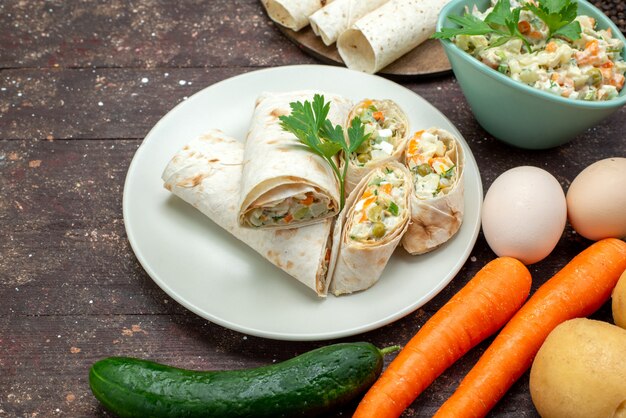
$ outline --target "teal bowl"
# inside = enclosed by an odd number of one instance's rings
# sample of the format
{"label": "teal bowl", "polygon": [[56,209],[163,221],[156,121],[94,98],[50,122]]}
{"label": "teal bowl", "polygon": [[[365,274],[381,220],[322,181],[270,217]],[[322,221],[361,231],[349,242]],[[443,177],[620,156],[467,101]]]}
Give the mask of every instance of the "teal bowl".
{"label": "teal bowl", "polygon": [[[539,90],[514,80],[484,64],[448,40],[441,40],[452,69],[476,119],[483,128],[499,140],[520,148],[531,149],[544,149],[551,148],[567,143],[581,133],[600,122],[626,104],[626,87],[622,90],[617,98],[601,102],[593,102],[570,99]],[[444,27],[457,27],[447,17],[451,15],[464,15],[466,5],[470,10],[475,4],[481,12],[490,6],[490,0],[453,0],[442,9],[437,22],[437,31]],[[578,13],[594,17],[598,27],[604,29],[610,27],[614,36],[620,38],[626,45],[626,40],[620,31],[606,15],[585,0],[578,0]]]}

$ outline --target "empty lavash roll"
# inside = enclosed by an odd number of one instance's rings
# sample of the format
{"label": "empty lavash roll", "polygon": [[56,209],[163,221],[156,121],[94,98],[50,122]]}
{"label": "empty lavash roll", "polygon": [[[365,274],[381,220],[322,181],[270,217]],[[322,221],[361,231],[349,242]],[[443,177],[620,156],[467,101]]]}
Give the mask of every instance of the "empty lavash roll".
{"label": "empty lavash roll", "polygon": [[327,93],[307,90],[300,91],[273,93],[264,93],[258,98],[245,144],[243,174],[239,209],[241,225],[253,228],[292,228],[312,224],[337,215],[340,209],[340,194],[338,182],[330,165],[323,158],[307,149],[293,134],[284,130],[281,126],[279,117],[291,114],[290,102],[312,102],[315,94],[321,94],[326,102],[330,102],[328,118],[334,125],[340,125],[346,118],[352,102],[344,97]]}
{"label": "empty lavash roll", "polygon": [[416,132],[406,145],[405,162],[411,172],[413,189],[411,196],[411,222],[402,242],[404,248],[411,254],[422,254],[435,249],[450,239],[459,229],[463,219],[464,207],[464,153],[461,144],[449,131],[437,128],[431,128],[424,131]]}
{"label": "empty lavash roll", "polygon": [[328,219],[323,222],[300,228],[288,230],[265,230],[245,228],[239,225],[237,212],[237,208],[244,150],[242,142],[232,138],[218,130],[210,130],[205,134],[192,140],[174,155],[166,167],[162,175],[165,188],[196,208],[218,225],[250,247],[276,266],[290,275],[322,297],[326,296],[334,265],[335,253],[332,249],[332,228],[335,220]]}
{"label": "empty lavash roll", "polygon": [[389,1],[390,0],[336,0],[331,3],[318,10],[309,17],[311,28],[315,34],[321,38],[325,45],[330,45],[334,43],[340,35],[359,19]]}
{"label": "empty lavash roll", "polygon": [[261,0],[270,18],[275,22],[294,31],[298,31],[309,24],[309,16],[334,0]]}
{"label": "empty lavash roll", "polygon": [[365,99],[356,104],[351,110],[347,117],[346,129],[351,126],[352,120],[358,116],[364,125],[365,133],[371,135],[359,147],[356,151],[343,160],[349,165],[345,183],[346,194],[350,193],[364,176],[377,166],[392,160],[401,161],[403,157],[404,149],[410,133],[410,126],[408,117],[401,107],[394,101],[387,99]]}
{"label": "empty lavash roll", "polygon": [[428,39],[435,31],[437,19],[440,11],[450,0],[392,0],[356,21],[351,27],[340,35],[337,41],[337,47],[341,57],[348,68],[369,73],[375,73],[382,69]]}
{"label": "empty lavash roll", "polygon": [[345,208],[338,217],[333,240],[338,252],[329,291],[335,295],[347,294],[367,289],[375,284],[379,279],[390,258],[408,227],[410,215],[411,174],[404,165],[396,161],[391,161],[376,168],[364,177],[347,199]]}

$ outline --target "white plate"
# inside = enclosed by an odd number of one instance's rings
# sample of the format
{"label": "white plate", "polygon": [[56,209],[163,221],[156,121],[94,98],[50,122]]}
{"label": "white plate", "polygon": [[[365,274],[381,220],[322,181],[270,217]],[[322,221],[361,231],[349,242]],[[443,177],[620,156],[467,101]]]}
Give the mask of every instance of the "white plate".
{"label": "white plate", "polygon": [[[273,68],[247,73],[215,84],[202,90],[178,105],[160,120],[149,133],[137,151],[129,168],[124,188],[123,211],[128,239],[139,261],[150,276],[168,295],[198,315],[222,326],[251,335],[282,340],[319,340],[350,336],[386,325],[421,307],[445,287],[461,268],[471,252],[479,231],[482,188],[478,168],[469,147],[455,128],[439,111],[415,93],[386,79],[338,67],[306,65]],[[410,256],[399,247],[376,285],[363,292],[347,296],[321,298],[227,233],[195,209],[164,190],[160,175],[173,154],[188,142],[210,128],[218,128],[238,139],[245,137],[257,95],[263,91],[287,91],[300,89],[316,89],[339,94],[358,100],[365,98],[388,98],[397,102],[408,114],[412,131],[437,126],[455,133],[460,139],[466,155],[465,180],[465,217],[459,232],[446,244],[432,253],[420,256]]]}

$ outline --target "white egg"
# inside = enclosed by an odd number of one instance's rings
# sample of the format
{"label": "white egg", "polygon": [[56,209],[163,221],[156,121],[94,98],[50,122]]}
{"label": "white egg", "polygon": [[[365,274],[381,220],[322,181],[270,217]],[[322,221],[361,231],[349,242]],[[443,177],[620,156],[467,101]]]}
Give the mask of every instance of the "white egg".
{"label": "white egg", "polygon": [[611,237],[618,238],[626,238],[626,158],[615,157],[601,160],[592,164],[579,173],[570,185],[567,194],[568,217],[571,225],[580,235],[591,240],[598,240]]}
{"label": "white egg", "polygon": [[527,265],[538,262],[550,254],[558,242],[565,228],[567,213],[565,194],[558,181],[548,172],[540,168],[529,166],[521,166],[509,170],[501,174],[491,185],[485,196],[482,212],[482,224],[483,232],[489,246],[497,255],[514,257]]}

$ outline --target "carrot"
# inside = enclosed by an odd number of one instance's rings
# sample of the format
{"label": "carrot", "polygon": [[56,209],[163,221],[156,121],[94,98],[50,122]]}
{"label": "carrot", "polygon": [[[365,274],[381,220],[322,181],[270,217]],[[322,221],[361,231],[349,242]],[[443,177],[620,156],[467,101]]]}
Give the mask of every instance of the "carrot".
{"label": "carrot", "polygon": [[391,195],[392,191],[392,187],[391,183],[386,183],[380,186],[380,190],[384,193],[388,195]]}
{"label": "carrot", "polygon": [[283,218],[286,224],[290,223],[293,219],[293,215],[289,213]]}
{"label": "carrot", "polygon": [[483,417],[490,411],[517,379],[521,377],[531,365],[534,357],[550,332],[558,325],[567,320],[590,315],[607,301],[621,274],[626,268],[626,243],[617,239],[610,238],[594,243],[574,258],[570,262],[539,288],[503,329],[463,380],[455,392],[440,408],[434,417]]}
{"label": "carrot", "polygon": [[406,345],[366,394],[358,406],[353,418],[374,417],[378,418],[397,417],[445,370],[473,347],[502,327],[527,298],[531,288],[531,276],[527,268],[518,260],[508,257],[501,257],[492,261],[485,266],[456,294],[438,311],[432,316]]}
{"label": "carrot", "polygon": [[308,192],[305,196],[306,196],[305,199],[304,199],[299,202],[304,205],[309,206],[313,203],[314,199],[314,197],[312,193]]}
{"label": "carrot", "polygon": [[518,26],[519,31],[523,34],[527,34],[530,32],[531,28],[531,26],[529,22],[525,21],[519,21]]}
{"label": "carrot", "polygon": [[384,116],[382,111],[377,111],[372,114],[373,118],[377,121],[384,121]]}
{"label": "carrot", "polygon": [[621,74],[617,73],[616,72],[610,82],[608,83],[614,86],[619,90],[623,88],[625,81],[625,77]]}

